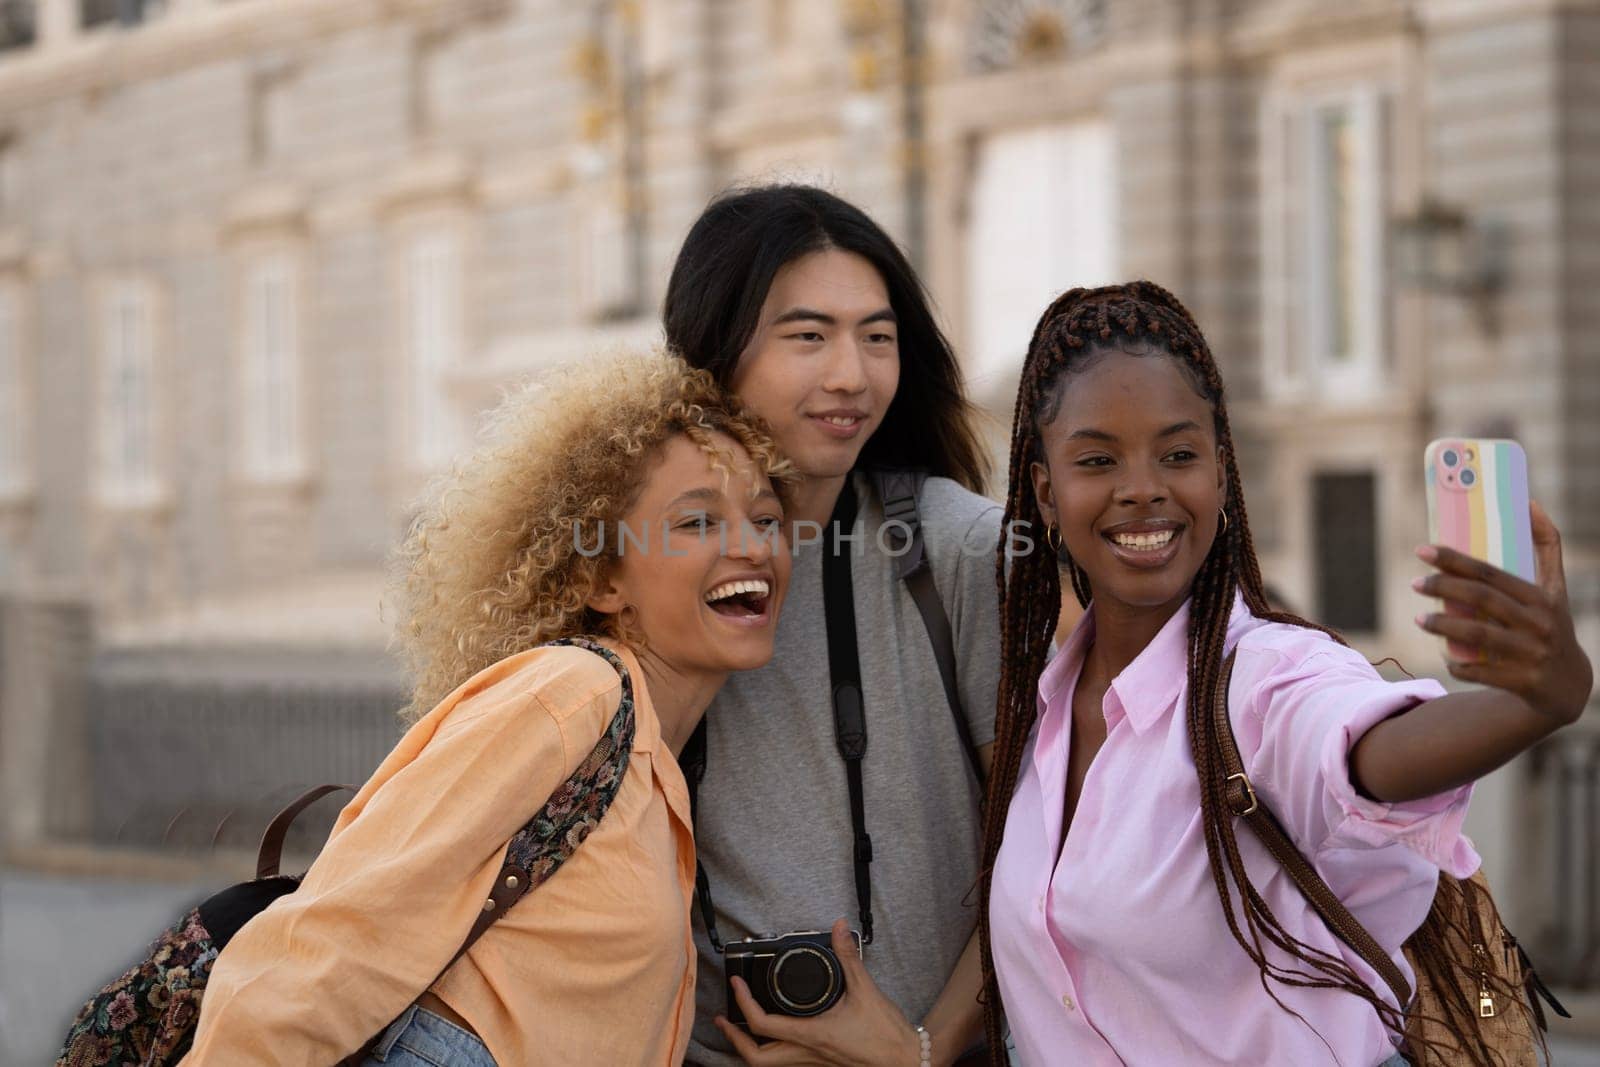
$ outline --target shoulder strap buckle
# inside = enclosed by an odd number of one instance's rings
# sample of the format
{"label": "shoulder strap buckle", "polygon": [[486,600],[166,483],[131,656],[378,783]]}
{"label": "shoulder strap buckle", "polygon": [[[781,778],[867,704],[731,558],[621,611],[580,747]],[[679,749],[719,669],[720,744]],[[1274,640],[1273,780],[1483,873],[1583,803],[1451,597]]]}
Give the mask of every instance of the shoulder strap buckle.
{"label": "shoulder strap buckle", "polygon": [[923,539],[921,534],[918,501],[920,490],[927,477],[924,472],[905,470],[874,470],[872,474],[873,485],[880,499],[884,517],[883,532],[895,561],[897,577],[902,580],[927,567],[927,563]]}
{"label": "shoulder strap buckle", "polygon": [[1247,817],[1255,813],[1259,808],[1259,802],[1253,787],[1245,773],[1229,774],[1225,781],[1231,783],[1235,781],[1242,783],[1242,791],[1235,788],[1228,788],[1228,803],[1236,817]]}

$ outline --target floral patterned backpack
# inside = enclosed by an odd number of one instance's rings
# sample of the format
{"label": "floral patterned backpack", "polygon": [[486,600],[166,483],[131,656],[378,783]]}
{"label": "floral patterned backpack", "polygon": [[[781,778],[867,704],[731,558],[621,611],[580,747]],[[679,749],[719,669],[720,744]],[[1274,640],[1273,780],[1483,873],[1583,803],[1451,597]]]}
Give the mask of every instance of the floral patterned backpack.
{"label": "floral patterned backpack", "polygon": [[[300,813],[321,797],[349,787],[326,785],[307,792],[277,815],[262,837],[256,878],[221,891],[190,911],[159,936],[145,958],[94,996],[81,1010],[72,1025],[55,1067],[164,1067],[178,1063],[188,1051],[195,1035],[204,991],[214,961],[235,933],[276,899],[297,889],[301,878],[279,874],[281,852],[289,826]],[[510,841],[503,868],[484,910],[445,970],[449,969],[512,904],[553,875],[598,824],[608,808],[624,776],[632,746],[635,722],[632,682],[624,663],[609,648],[575,637],[548,643],[581,647],[605,658],[621,677],[622,699],[610,724],[586,759]],[[349,1067],[359,1066],[380,1035],[342,1062]]]}

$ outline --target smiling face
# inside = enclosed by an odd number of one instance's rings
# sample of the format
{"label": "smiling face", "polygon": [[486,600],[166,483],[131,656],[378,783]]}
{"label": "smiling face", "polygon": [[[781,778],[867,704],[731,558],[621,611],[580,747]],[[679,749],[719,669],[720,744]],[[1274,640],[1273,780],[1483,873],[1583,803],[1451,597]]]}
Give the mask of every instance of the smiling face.
{"label": "smiling face", "polygon": [[630,630],[640,633],[650,654],[684,675],[720,674],[763,666],[771,657],[779,609],[787,586],[792,561],[782,529],[783,510],[770,482],[733,438],[713,432],[714,456],[682,434],[669,439],[652,459],[649,473],[619,530],[606,530],[606,544],[622,550],[588,604],[603,615],[625,613]]}
{"label": "smiling face", "polygon": [[1225,497],[1224,468],[1215,433],[1212,409],[1173,356],[1159,353],[1132,355],[1114,350],[1069,373],[1054,385],[1060,404],[1040,433],[1045,462],[1032,464],[1031,477],[1044,520],[1059,526],[1064,547],[1089,578],[1097,606],[1174,610],[1183,602],[1214,541]]}
{"label": "smiling face", "polygon": [[754,335],[738,361],[730,386],[746,407],[766,421],[779,446],[805,478],[828,478],[846,475],[886,413],[898,386],[900,365],[896,321],[882,277],[866,259],[853,253],[829,249],[800,257],[779,269],[767,294]]}

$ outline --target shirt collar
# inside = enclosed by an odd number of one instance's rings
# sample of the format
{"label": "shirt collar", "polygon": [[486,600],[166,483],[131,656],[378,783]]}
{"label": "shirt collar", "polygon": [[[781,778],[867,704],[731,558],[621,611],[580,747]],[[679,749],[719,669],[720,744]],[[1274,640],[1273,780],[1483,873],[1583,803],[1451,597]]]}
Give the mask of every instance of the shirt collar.
{"label": "shirt collar", "polygon": [[1138,656],[1113,679],[1110,686],[1134,730],[1142,734],[1169,712],[1186,684],[1188,629],[1191,600],[1186,600]]}
{"label": "shirt collar", "polygon": [[[1192,601],[1190,597],[1136,658],[1110,684],[1135,732],[1143,733],[1169,713],[1186,689],[1188,661],[1189,624]],[[1227,625],[1224,646],[1230,649],[1236,642],[1240,628],[1252,617],[1240,594],[1236,593]]]}
{"label": "shirt collar", "polygon": [[1063,687],[1075,683],[1086,651],[1094,638],[1094,613],[1092,609],[1084,612],[1069,635],[1046,665],[1040,677],[1037,689],[1041,714],[1047,704],[1052,704],[1068,695],[1062,692]]}
{"label": "shirt collar", "polygon": [[644,680],[642,667],[631,648],[611,640],[602,640],[602,644],[619,655],[628,671],[633,686],[635,706],[635,729],[632,751],[634,755],[644,755],[652,777],[665,796],[670,810],[679,823],[691,832],[693,826],[686,781],[677,759],[665,743],[660,724]]}
{"label": "shirt collar", "polygon": [[[1110,693],[1137,733],[1143,733],[1168,714],[1186,686],[1188,659],[1188,627],[1191,600],[1187,600],[1148,645],[1111,683]],[[1045,706],[1065,698],[1062,688],[1075,682],[1085,654],[1095,635],[1093,603],[1041,674],[1037,690],[1041,714]],[[1250,617],[1242,597],[1236,595],[1228,626],[1227,646],[1234,645],[1239,629]]]}

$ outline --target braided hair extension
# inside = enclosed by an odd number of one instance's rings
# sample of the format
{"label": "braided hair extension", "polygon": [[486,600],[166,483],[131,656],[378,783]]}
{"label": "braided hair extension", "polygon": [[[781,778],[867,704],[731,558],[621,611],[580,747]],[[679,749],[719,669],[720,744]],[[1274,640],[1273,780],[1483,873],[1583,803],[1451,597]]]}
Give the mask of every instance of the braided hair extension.
{"label": "braided hair extension", "polygon": [[[1187,729],[1198,775],[1205,843],[1215,886],[1231,935],[1261,971],[1262,989],[1289,1012],[1270,984],[1343,990],[1369,1002],[1392,1032],[1404,1030],[1405,1017],[1372,990],[1342,957],[1303,943],[1286,930],[1248,878],[1227,800],[1219,744],[1209,711],[1220,677],[1228,622],[1237,593],[1257,618],[1316,629],[1343,643],[1335,632],[1269,605],[1250,531],[1218,369],[1197,323],[1173,294],[1151,282],[1068,291],[1054,301],[1039,320],[1028,347],[1015,407],[1003,530],[1044,528],[1030,475],[1031,463],[1045,460],[1039,432],[1056,416],[1065,379],[1110,352],[1171,356],[1213,409],[1215,435],[1226,468],[1225,519],[1193,582],[1188,635]],[[1087,607],[1092,593],[1087,573],[1071,559],[1044,552],[1011,553],[1004,543],[995,566],[1001,601],[1001,665],[993,765],[987,784],[979,916],[986,1033],[994,1064],[1003,1063],[1001,1007],[990,938],[989,913],[992,874],[1027,742],[1036,718],[1036,687],[1057,622],[1061,591],[1060,570],[1066,570],[1078,601]],[[1443,970],[1449,959],[1439,933],[1426,924],[1409,943],[1421,971]],[[1471,1062],[1492,1067],[1493,1060],[1467,1016],[1445,1021],[1464,1041]],[[1269,958],[1269,944],[1305,966],[1288,967]]]}

